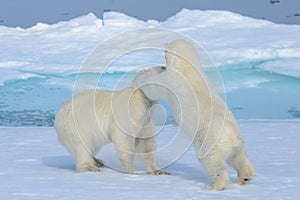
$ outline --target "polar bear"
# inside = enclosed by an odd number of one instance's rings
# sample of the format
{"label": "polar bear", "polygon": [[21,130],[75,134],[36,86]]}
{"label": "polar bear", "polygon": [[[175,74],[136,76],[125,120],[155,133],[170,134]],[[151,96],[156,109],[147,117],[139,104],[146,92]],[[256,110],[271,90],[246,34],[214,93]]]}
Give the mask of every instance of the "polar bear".
{"label": "polar bear", "polygon": [[[117,149],[119,154],[119,158],[122,163],[130,173],[134,173],[135,170],[133,162],[135,153],[140,154],[142,162],[146,167],[149,173],[154,174],[170,174],[157,168],[155,154],[155,140],[154,131],[151,119],[149,115],[149,110],[153,102],[146,97],[141,90],[135,86],[134,80],[131,87],[118,91],[110,91],[97,89],[84,91],[73,96],[65,103],[62,106],[57,113],[55,121],[55,127],[59,141],[67,148],[75,161],[77,172],[95,171],[100,171],[100,167],[104,164],[102,161],[95,158],[94,156],[100,149],[104,145],[112,142]],[[162,72],[167,68],[163,67],[154,67],[141,72],[136,77],[141,78]]]}
{"label": "polar bear", "polygon": [[192,140],[198,158],[203,168],[211,179],[211,184],[205,187],[206,189],[221,190],[225,188],[229,181],[229,177],[227,169],[227,164],[233,167],[238,173],[237,183],[243,185],[249,183],[255,174],[255,171],[244,150],[243,143],[235,118],[222,99],[217,93],[200,67],[200,61],[198,57],[196,49],[190,41],[180,39],[167,44],[165,54],[167,66],[166,71],[155,75],[136,80],[137,84],[143,91],[146,96],[152,100],[164,99],[170,105],[175,121],[183,132],[189,135]]}

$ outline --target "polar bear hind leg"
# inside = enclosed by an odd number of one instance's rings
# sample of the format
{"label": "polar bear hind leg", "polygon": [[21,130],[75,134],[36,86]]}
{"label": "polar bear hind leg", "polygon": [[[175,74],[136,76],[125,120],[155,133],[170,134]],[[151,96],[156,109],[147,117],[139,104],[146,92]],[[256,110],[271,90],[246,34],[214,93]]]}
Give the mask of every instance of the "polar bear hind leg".
{"label": "polar bear hind leg", "polygon": [[248,184],[255,175],[255,171],[245,152],[242,148],[239,148],[239,149],[235,151],[232,157],[230,158],[228,163],[236,170],[237,170],[238,174],[237,183],[241,185],[243,185]]}
{"label": "polar bear hind leg", "polygon": [[214,190],[223,190],[228,183],[229,181],[229,176],[228,174],[226,160],[225,162],[224,158],[220,152],[216,153],[213,149],[213,151],[209,153],[206,157],[200,159],[200,162],[203,168],[211,179],[211,184],[206,186],[205,189]]}
{"label": "polar bear hind leg", "polygon": [[100,161],[96,160],[91,153],[86,150],[82,145],[81,145],[76,148],[75,156],[72,157],[74,158],[76,165],[76,171],[79,172],[99,172],[102,165],[100,165]]}
{"label": "polar bear hind leg", "polygon": [[95,160],[94,160],[93,156],[81,143],[76,140],[73,136],[76,131],[75,129],[71,128],[65,128],[64,126],[58,125],[57,124],[56,129],[59,140],[66,148],[70,153],[75,162],[76,170],[78,172],[85,172],[92,171],[96,172],[100,171],[96,164]]}

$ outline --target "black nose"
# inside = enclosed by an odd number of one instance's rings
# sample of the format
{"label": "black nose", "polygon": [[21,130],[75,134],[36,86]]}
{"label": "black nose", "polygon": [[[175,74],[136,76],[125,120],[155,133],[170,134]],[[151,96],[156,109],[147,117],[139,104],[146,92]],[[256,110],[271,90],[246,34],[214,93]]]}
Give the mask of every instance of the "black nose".
{"label": "black nose", "polygon": [[166,67],[164,66],[161,67],[162,70],[166,70]]}

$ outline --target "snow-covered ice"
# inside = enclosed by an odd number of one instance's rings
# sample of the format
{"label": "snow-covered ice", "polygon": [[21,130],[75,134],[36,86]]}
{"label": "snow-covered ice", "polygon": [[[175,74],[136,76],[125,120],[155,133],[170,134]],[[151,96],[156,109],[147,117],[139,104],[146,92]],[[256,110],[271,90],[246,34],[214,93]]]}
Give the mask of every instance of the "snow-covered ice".
{"label": "snow-covered ice", "polygon": [[[299,165],[300,113],[300,25],[275,24],[268,21],[250,18],[226,11],[205,11],[184,9],[174,16],[163,22],[152,20],[144,22],[117,12],[106,12],[102,20],[92,14],[51,25],[40,23],[27,29],[0,26],[0,127],[0,150],[1,154],[0,177],[0,195],[1,199],[106,199],[237,199],[300,199],[298,189],[300,185]],[[235,175],[231,170],[231,184],[222,192],[202,190],[203,186],[210,182],[203,172],[191,147],[182,157],[166,169],[173,174],[169,176],[154,176],[142,174],[132,175],[118,172],[106,167],[99,173],[75,173],[72,159],[63,147],[58,143],[53,126],[55,112],[64,101],[72,95],[72,90],[82,63],[97,46],[111,38],[127,31],[145,28],[154,28],[173,31],[191,38],[204,48],[215,64],[224,84],[227,104],[237,118],[246,144],[246,149],[257,170],[257,175],[250,185],[242,187],[234,183]],[[137,69],[150,64],[164,64],[163,51],[148,51],[134,52],[117,60],[102,77],[104,88],[112,89],[119,80],[126,75],[125,85],[130,83]],[[165,130],[158,138],[158,146],[171,140],[176,128],[168,124]],[[92,71],[80,74],[88,84],[90,80],[97,79],[100,75]],[[118,44],[128,49],[131,41]],[[164,44],[168,38],[160,37],[156,40]],[[105,152],[99,156],[105,158],[108,163],[110,158]],[[204,66],[207,73],[213,79],[209,66]]]}
{"label": "snow-covered ice", "polygon": [[[257,174],[253,181],[250,185],[240,186],[234,183],[236,176],[234,170],[230,171],[231,182],[224,191],[204,191],[203,186],[209,183],[209,179],[202,170],[194,152],[193,148],[189,148],[180,159],[166,168],[172,175],[155,176],[143,174],[133,174],[121,173],[109,168],[105,167],[98,173],[75,173],[74,168],[74,163],[67,151],[58,143],[54,128],[50,127],[29,127],[25,128],[11,127],[0,127],[0,134],[1,139],[0,146],[1,157],[0,174],[0,193],[1,199],[17,200],[24,199],[114,199],[170,199],[174,200],[189,199],[285,199],[296,200],[300,198],[299,188],[300,184],[299,160],[300,120],[239,120],[239,124],[245,141],[247,151],[256,168]],[[168,125],[160,138],[159,143],[169,143],[172,133],[176,131],[172,125]]]}
{"label": "snow-covered ice", "polygon": [[[203,47],[214,62],[223,80],[228,105],[237,117],[241,119],[258,118],[281,119],[298,117],[299,113],[294,108],[300,106],[300,40],[299,36],[300,26],[296,25],[275,24],[268,21],[255,19],[226,11],[205,11],[184,9],[174,16],[163,22],[151,20],[144,22],[117,12],[106,12],[102,20],[90,14],[67,21],[51,25],[39,23],[35,26],[27,29],[0,26],[0,96],[0,117],[4,119],[0,124],[18,126],[43,125],[52,126],[55,113],[59,107],[72,93],[72,89],[81,65],[91,52],[101,43],[126,31],[148,28],[154,28],[176,32],[194,40]],[[112,64],[105,76],[105,82],[102,86],[110,89],[122,75],[139,67],[151,64],[164,64],[163,51],[150,51],[144,50],[124,56]],[[116,44],[129,49],[132,42],[123,40]],[[119,46],[115,46],[106,51],[106,58],[115,53]],[[171,38],[158,37],[157,41],[163,44]],[[86,81],[98,75],[92,71],[86,77]],[[17,115],[19,120],[13,120]],[[136,39],[142,38],[137,34]]]}

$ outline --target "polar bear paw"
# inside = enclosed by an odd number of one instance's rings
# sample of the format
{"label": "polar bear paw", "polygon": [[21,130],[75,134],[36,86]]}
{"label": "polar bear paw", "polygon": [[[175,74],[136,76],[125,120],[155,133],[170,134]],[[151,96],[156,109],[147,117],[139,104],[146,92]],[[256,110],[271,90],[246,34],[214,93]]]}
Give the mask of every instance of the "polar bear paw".
{"label": "polar bear paw", "polygon": [[229,181],[229,177],[227,171],[225,170],[223,171],[218,172],[220,173],[213,174],[212,179],[212,180],[211,184],[204,187],[204,189],[211,190],[223,190],[225,188]]}
{"label": "polar bear paw", "polygon": [[212,184],[204,186],[204,189],[209,190],[223,190],[225,188],[226,184],[220,184],[212,183]]}
{"label": "polar bear paw", "polygon": [[238,173],[238,177],[236,182],[240,185],[244,185],[249,184],[252,179],[255,175],[256,174],[255,171],[252,166],[250,166],[242,170]]}
{"label": "polar bear paw", "polygon": [[86,164],[84,165],[80,165],[82,166],[78,167],[76,171],[80,173],[87,172],[100,172],[100,168],[95,165],[90,164]]}
{"label": "polar bear paw", "polygon": [[255,175],[254,173],[252,174],[251,174],[244,176],[239,176],[236,182],[240,185],[244,185],[249,184],[252,179]]}
{"label": "polar bear paw", "polygon": [[245,185],[250,183],[251,179],[252,178],[238,178],[236,182],[240,185]]}
{"label": "polar bear paw", "polygon": [[168,172],[160,169],[158,169],[148,172],[149,174],[156,175],[170,175],[172,174]]}

